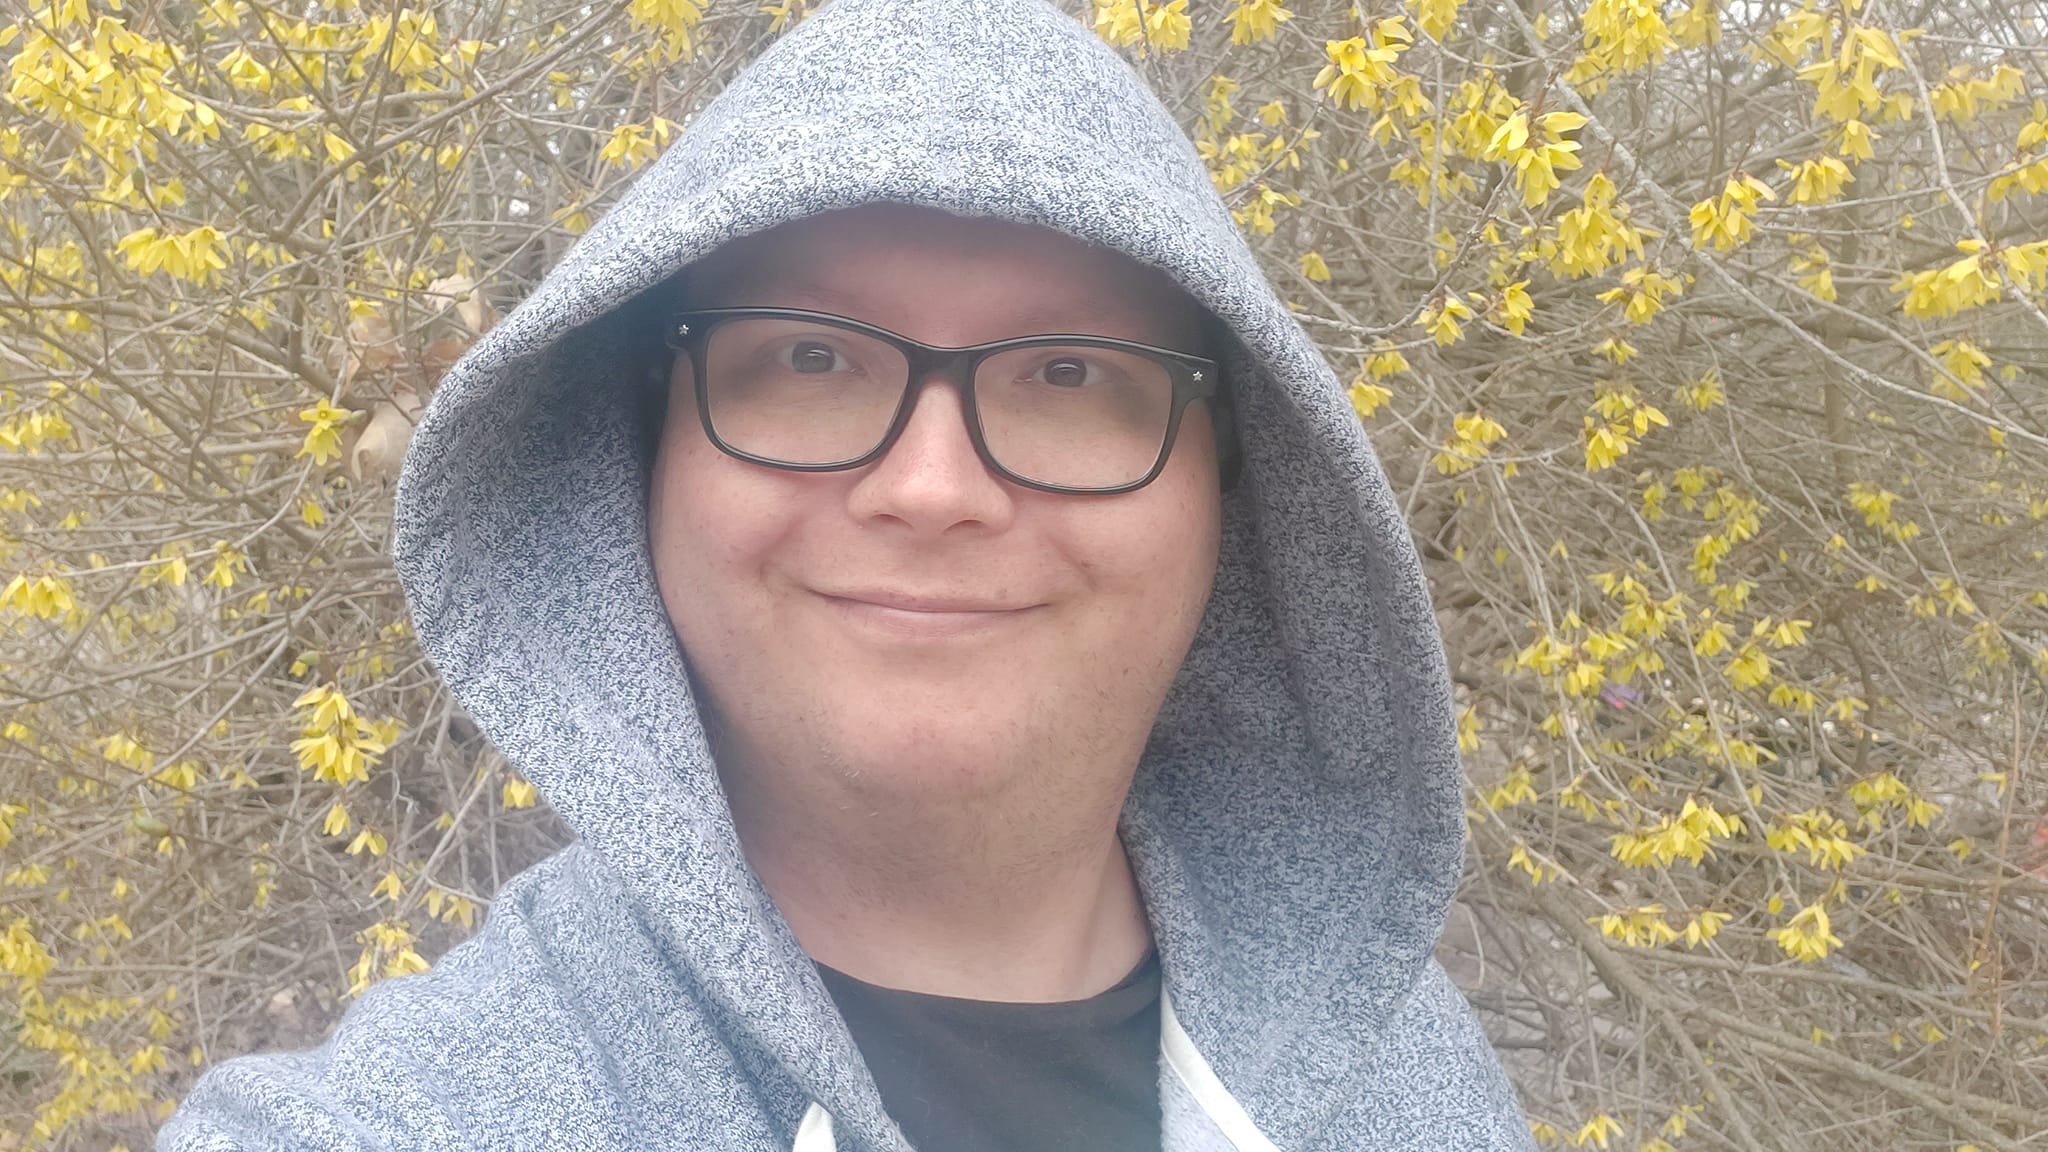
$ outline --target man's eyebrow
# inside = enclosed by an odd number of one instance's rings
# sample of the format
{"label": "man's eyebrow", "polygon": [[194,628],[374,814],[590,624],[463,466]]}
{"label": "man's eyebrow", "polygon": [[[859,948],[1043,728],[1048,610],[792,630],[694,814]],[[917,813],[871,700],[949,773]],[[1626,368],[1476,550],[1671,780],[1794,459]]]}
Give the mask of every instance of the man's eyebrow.
{"label": "man's eyebrow", "polygon": [[[1149,314],[1129,296],[1085,290],[1061,300],[1022,311],[1012,318],[1019,335],[1070,333],[1103,334],[1103,329],[1116,327],[1146,329],[1158,328],[1161,336],[1173,325]],[[720,295],[733,302],[766,303],[771,296],[775,306],[804,308],[848,316],[859,309],[858,295],[839,291],[828,285],[809,280],[775,285],[771,291],[741,275],[721,285]]]}
{"label": "man's eyebrow", "polygon": [[764,306],[793,307],[842,314],[852,305],[852,298],[822,285],[808,283],[778,284],[765,289],[759,281],[742,275],[736,275],[713,283],[703,295],[720,306]]}
{"label": "man's eyebrow", "polygon": [[[1052,302],[1039,302],[1008,317],[1021,334],[1073,332],[1083,333],[1105,326],[1105,321],[1114,326],[1152,327],[1145,310],[1126,297],[1096,293],[1080,293]],[[803,300],[822,310],[833,311],[849,306],[850,298],[821,286],[799,286],[788,293],[792,298]]]}
{"label": "man's eyebrow", "polygon": [[1063,302],[1055,307],[1025,312],[1018,319],[1019,326],[1047,332],[1081,332],[1104,326],[1104,321],[1110,321],[1126,327],[1154,327],[1142,309],[1133,308],[1128,301],[1116,297],[1084,296]]}
{"label": "man's eyebrow", "polygon": [[823,285],[800,283],[792,286],[778,288],[774,295],[793,302],[797,305],[810,307],[816,310],[838,313],[852,305],[852,298]]}

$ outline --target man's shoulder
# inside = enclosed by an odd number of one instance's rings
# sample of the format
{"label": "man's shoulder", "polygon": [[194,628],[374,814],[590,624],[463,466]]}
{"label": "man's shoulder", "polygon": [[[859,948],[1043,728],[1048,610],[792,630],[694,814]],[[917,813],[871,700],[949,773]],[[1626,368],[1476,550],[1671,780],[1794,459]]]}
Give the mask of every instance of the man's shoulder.
{"label": "man's shoulder", "polygon": [[631,1147],[645,1130],[679,1122],[679,1116],[648,1116],[648,1101],[671,1097],[670,1109],[702,1096],[689,1088],[716,1088],[726,1055],[706,1049],[700,1008],[682,997],[673,978],[663,979],[651,945],[596,860],[574,844],[506,882],[477,935],[450,950],[426,972],[384,981],[364,991],[321,1045],[308,1051],[246,1055],[220,1063],[203,1075],[159,1136],[158,1152],[292,1149],[296,1152],[396,1152],[409,1149]]}
{"label": "man's shoulder", "polygon": [[1359,1114],[1393,1118],[1395,1141],[1377,1140],[1372,1146],[1454,1148],[1490,1152],[1521,1152],[1535,1145],[1512,1085],[1473,1008],[1438,961],[1430,959],[1390,1020],[1371,1054],[1360,1088],[1367,1105]]}

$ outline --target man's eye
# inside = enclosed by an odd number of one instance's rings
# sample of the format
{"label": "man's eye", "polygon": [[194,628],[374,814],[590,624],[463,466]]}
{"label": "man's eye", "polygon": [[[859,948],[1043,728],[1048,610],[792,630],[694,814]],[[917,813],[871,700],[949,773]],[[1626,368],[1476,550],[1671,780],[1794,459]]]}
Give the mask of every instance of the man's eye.
{"label": "man's eye", "polygon": [[1086,360],[1076,357],[1060,357],[1048,361],[1040,370],[1040,375],[1047,383],[1064,388],[1078,388],[1094,382],[1099,373],[1091,372],[1092,365]]}
{"label": "man's eye", "polygon": [[800,373],[825,373],[850,369],[852,365],[829,344],[813,340],[801,340],[791,343],[786,353],[787,365]]}

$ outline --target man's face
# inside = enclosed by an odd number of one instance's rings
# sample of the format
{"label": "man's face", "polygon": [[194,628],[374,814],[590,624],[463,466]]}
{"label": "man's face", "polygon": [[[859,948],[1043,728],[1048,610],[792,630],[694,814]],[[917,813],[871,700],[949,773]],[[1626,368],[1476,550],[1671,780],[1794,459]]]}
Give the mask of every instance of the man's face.
{"label": "man's face", "polygon": [[[1209,413],[1200,402],[1188,407],[1163,472],[1148,486],[1120,495],[1058,495],[1015,486],[987,469],[970,442],[957,389],[937,379],[926,385],[902,435],[877,462],[847,472],[803,473],[763,467],[722,454],[706,437],[698,417],[690,357],[677,355],[650,499],[650,540],[665,606],[716,722],[728,788],[761,787],[760,773],[783,773],[800,788],[963,799],[1023,788],[1054,801],[1077,790],[1121,790],[1196,629],[1216,570],[1220,517],[1217,460]],[[894,205],[871,205],[787,224],[722,248],[692,272],[691,307],[770,306],[831,312],[941,347],[1051,333],[1088,334],[1202,353],[1196,308],[1158,272],[1048,230]]]}

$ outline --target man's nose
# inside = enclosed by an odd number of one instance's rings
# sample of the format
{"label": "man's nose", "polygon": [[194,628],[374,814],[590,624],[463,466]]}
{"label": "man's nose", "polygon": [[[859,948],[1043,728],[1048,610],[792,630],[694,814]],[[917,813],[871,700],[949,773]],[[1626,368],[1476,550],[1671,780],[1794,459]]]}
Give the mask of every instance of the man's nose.
{"label": "man's nose", "polygon": [[863,471],[850,496],[851,509],[862,518],[885,517],[902,522],[922,532],[941,533],[964,523],[1002,528],[1014,514],[1014,489],[984,463],[970,439],[960,387],[935,371],[923,384],[905,428],[881,458]]}

